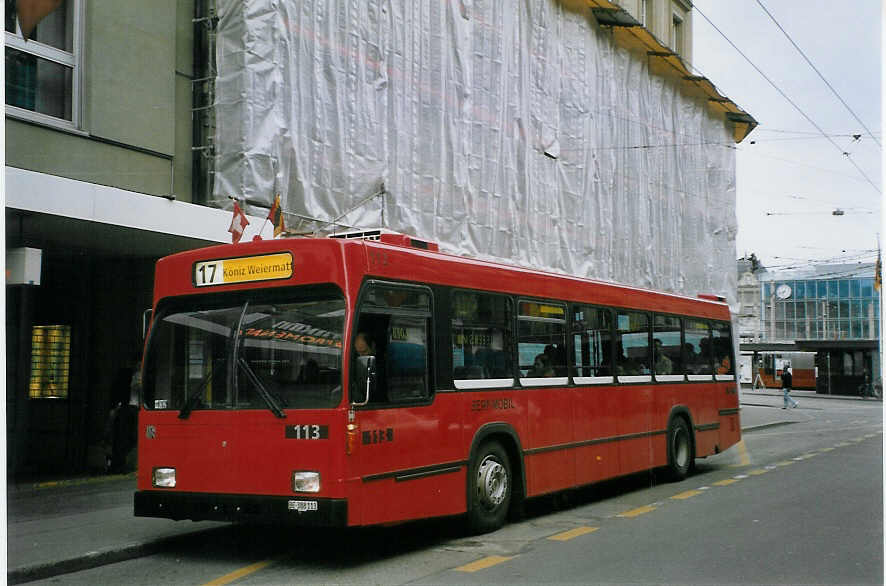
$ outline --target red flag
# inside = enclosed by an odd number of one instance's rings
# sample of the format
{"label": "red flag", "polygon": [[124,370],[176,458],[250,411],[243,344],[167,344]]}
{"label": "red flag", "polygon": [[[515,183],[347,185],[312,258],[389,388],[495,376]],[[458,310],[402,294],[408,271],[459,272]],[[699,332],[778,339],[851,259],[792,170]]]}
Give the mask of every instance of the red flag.
{"label": "red flag", "polygon": [[236,244],[239,242],[244,232],[245,228],[249,223],[248,219],[235,200],[233,210],[233,215],[231,224],[228,230],[232,235],[232,243]]}
{"label": "red flag", "polygon": [[283,214],[279,195],[277,195],[271,208],[267,219],[271,221],[274,227],[273,233],[275,237],[279,236],[285,229]]}

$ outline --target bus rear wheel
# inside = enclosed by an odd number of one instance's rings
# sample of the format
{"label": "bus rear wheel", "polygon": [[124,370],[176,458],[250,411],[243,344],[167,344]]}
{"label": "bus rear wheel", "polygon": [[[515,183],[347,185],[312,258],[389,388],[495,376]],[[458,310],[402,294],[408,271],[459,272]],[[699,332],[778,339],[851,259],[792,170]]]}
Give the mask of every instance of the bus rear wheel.
{"label": "bus rear wheel", "polygon": [[491,441],[481,446],[471,464],[469,471],[469,493],[471,501],[469,505],[468,518],[471,530],[476,533],[486,533],[500,528],[505,522],[511,501],[512,489],[512,470],[510,461],[506,452],[499,442]]}
{"label": "bus rear wheel", "polygon": [[691,433],[687,424],[683,418],[679,417],[674,419],[669,427],[667,435],[668,441],[668,472],[671,479],[675,481],[681,481],[687,477],[692,465],[694,459]]}

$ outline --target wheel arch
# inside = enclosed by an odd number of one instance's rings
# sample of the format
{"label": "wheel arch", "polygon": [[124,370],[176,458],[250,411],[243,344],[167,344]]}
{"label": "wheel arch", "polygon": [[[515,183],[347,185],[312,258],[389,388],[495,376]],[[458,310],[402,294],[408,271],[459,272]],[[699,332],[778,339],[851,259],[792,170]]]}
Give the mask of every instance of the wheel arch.
{"label": "wheel arch", "polygon": [[[519,482],[514,485],[518,493],[512,495],[512,508],[515,503],[525,499],[526,491],[526,478],[523,451],[518,434],[510,424],[501,422],[485,424],[476,431],[472,440],[468,457],[468,470],[470,475],[470,468],[481,446],[488,441],[498,441],[506,451],[510,459],[515,478],[519,478]],[[472,504],[469,481],[465,485],[466,510],[470,511]]]}
{"label": "wheel arch", "polygon": [[[688,427],[690,439],[690,443],[692,452],[691,456],[694,460],[696,456],[696,437],[695,439],[696,430],[690,409],[684,405],[677,405],[672,407],[667,419],[666,434],[669,434],[672,425],[676,418],[680,418],[684,420]],[[670,445],[668,445],[668,454],[670,454]]]}

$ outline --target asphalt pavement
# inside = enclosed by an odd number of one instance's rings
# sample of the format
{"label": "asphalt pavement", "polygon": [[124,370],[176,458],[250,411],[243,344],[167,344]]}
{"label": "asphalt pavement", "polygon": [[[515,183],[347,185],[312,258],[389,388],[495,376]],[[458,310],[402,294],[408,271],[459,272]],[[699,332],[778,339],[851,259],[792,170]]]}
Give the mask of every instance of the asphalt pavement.
{"label": "asphalt pavement", "polygon": [[[196,532],[223,530],[225,523],[180,521],[134,517],[132,511],[132,497],[136,486],[135,473],[124,475],[72,478],[7,486],[7,579],[9,584],[18,584],[152,554],[173,546],[177,540],[189,539]],[[775,426],[808,422],[811,412],[825,410],[830,399],[863,400],[856,397],[820,395],[810,391],[795,391],[791,394],[799,404],[796,409],[782,409],[782,394],[778,389],[749,390],[743,388],[740,396],[742,432]]]}

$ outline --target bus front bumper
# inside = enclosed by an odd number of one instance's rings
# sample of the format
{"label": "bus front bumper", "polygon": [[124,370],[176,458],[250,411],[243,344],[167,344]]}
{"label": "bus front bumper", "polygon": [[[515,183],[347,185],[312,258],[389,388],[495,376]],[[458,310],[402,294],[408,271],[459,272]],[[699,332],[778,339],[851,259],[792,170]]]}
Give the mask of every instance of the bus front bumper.
{"label": "bus front bumper", "polygon": [[152,491],[137,491],[134,495],[134,515],[141,517],[158,517],[176,520],[189,519],[195,521],[208,520],[234,522],[285,524],[305,526],[341,527],[347,526],[347,502],[343,499],[316,498],[277,496]]}

